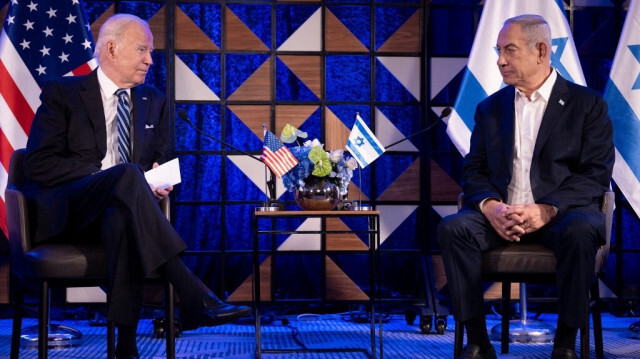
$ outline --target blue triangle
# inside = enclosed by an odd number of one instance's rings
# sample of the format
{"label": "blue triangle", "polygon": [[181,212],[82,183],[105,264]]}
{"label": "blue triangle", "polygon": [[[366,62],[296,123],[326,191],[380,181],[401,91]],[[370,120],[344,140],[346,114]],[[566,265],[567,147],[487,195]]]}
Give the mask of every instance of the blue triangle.
{"label": "blue triangle", "polygon": [[374,163],[376,167],[376,196],[379,196],[396,181],[396,179],[406,171],[413,163],[415,159],[414,156],[408,155],[388,155],[382,154]]}
{"label": "blue triangle", "polygon": [[417,102],[417,100],[396,78],[379,60],[376,60],[376,100],[384,102]]}
{"label": "blue triangle", "polygon": [[279,58],[277,58],[276,71],[276,101],[318,101],[317,97]]}
{"label": "blue triangle", "polygon": [[[260,151],[262,148],[262,139],[258,138],[252,130],[246,126],[244,122],[233,113],[233,111],[228,108],[226,110],[226,115],[225,138],[226,142],[233,146],[245,151]],[[231,150],[233,149],[225,148],[227,150]]]}

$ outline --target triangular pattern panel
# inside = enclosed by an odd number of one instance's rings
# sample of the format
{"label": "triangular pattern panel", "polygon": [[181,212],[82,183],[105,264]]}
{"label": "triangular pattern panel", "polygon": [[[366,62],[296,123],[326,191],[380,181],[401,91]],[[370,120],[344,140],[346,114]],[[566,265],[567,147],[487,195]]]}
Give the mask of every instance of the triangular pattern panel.
{"label": "triangular pattern panel", "polygon": [[[278,4],[276,7],[276,47],[279,48],[310,19],[315,16],[315,21],[319,20],[320,13],[320,8],[316,5],[300,5]],[[312,32],[304,31],[309,42],[319,44],[320,27],[318,26]],[[318,21],[317,25],[321,25]]]}
{"label": "triangular pattern panel", "polygon": [[226,21],[226,46],[227,50],[269,51],[271,42],[271,9],[270,5],[254,4],[228,4],[225,17]]}
{"label": "triangular pattern panel", "polygon": [[[320,139],[321,131],[321,126],[320,107],[316,105],[278,105],[276,108],[276,132],[273,132],[278,136],[280,136],[281,131],[286,124],[291,124],[308,134],[307,140]],[[306,140],[300,139],[301,143]]]}
{"label": "triangular pattern panel", "polygon": [[326,101],[348,101],[361,102],[370,101],[371,97],[371,65],[370,56],[366,55],[327,55],[325,67]]}
{"label": "triangular pattern panel", "polygon": [[375,208],[380,211],[380,228],[381,246],[386,249],[415,249],[417,246],[416,239],[416,225],[417,217],[416,213],[417,205],[379,205]]}
{"label": "triangular pattern panel", "polygon": [[326,280],[326,300],[366,300],[369,298],[344,272],[332,259],[328,256],[325,256]]}
{"label": "triangular pattern panel", "polygon": [[276,101],[316,101],[318,98],[299,77],[294,74],[281,60],[280,58],[276,58]]}
{"label": "triangular pattern panel", "polygon": [[[325,12],[325,47],[326,51],[338,51],[361,52],[369,52],[368,47],[364,45],[369,43],[367,41],[362,41],[332,12],[330,8],[327,8]],[[340,10],[337,8],[336,12]]]}
{"label": "triangular pattern panel", "polygon": [[[389,102],[417,102],[416,98],[399,80],[378,58],[376,61],[376,98],[378,101]],[[418,77],[420,73],[419,71],[413,74]]]}
{"label": "triangular pattern panel", "polygon": [[175,33],[176,31],[175,46],[176,50],[190,50],[211,51],[220,50],[221,36],[221,9],[219,4],[183,4],[178,5],[175,14],[176,19],[175,24]]}
{"label": "triangular pattern panel", "polygon": [[418,158],[378,197],[378,201],[420,201],[420,159]]}
{"label": "triangular pattern panel", "polygon": [[220,54],[177,54],[175,57],[175,94],[176,100],[207,101],[216,101],[220,100],[219,95],[221,88],[220,80],[221,69]]}
{"label": "triangular pattern panel", "polygon": [[[376,22],[375,34],[377,51],[410,52],[419,52],[420,48],[420,37],[419,18],[420,10],[415,7],[377,6],[375,10]],[[388,49],[382,49],[383,43]]]}
{"label": "triangular pattern panel", "polygon": [[[112,2],[93,2],[85,4],[85,7],[87,11],[88,20],[91,24],[91,32],[94,39],[94,44],[98,39],[99,31],[102,26],[107,19],[115,14],[115,7]],[[4,20],[4,17],[0,18]]]}
{"label": "triangular pattern panel", "polygon": [[164,50],[166,42],[166,17],[165,6],[161,4],[151,3],[146,3],[145,6],[137,6],[138,4],[131,2],[119,2],[118,13],[127,13],[135,15],[147,21],[148,23],[154,38],[154,48],[158,50]]}
{"label": "triangular pattern panel", "polygon": [[225,174],[226,200],[231,201],[265,201],[267,198],[264,193],[264,181],[265,165],[245,155],[232,156],[227,156],[225,163]]}
{"label": "triangular pattern panel", "polygon": [[227,64],[226,68],[227,92],[228,99],[233,101],[236,100],[244,101],[257,100],[269,100],[271,96],[270,85],[271,81],[270,76],[271,63],[268,55],[242,54],[227,54],[226,57]]}
{"label": "triangular pattern panel", "polygon": [[227,114],[226,138],[228,143],[245,151],[258,151],[262,149],[263,137],[264,137],[263,124],[268,124],[271,113],[270,105],[228,105],[227,108],[232,112]]}
{"label": "triangular pattern panel", "polygon": [[382,154],[374,163],[376,167],[375,176],[376,174],[376,194],[379,196],[387,190],[415,161],[416,156],[392,154]]}
{"label": "triangular pattern panel", "polygon": [[[185,111],[188,117],[197,129],[216,138],[221,139],[221,116],[220,105],[198,105],[176,104],[176,114],[181,110]],[[200,134],[184,121],[178,120],[179,116],[176,116],[175,129],[175,151],[214,151],[222,149],[219,143]]]}
{"label": "triangular pattern panel", "polygon": [[385,147],[387,151],[401,151],[418,152],[418,148],[412,142],[419,143],[422,139],[420,135],[403,141],[391,147],[389,145],[406,138],[419,131],[419,127],[420,110],[418,106],[378,106],[376,109],[376,135],[379,140]]}
{"label": "triangular pattern panel", "polygon": [[[366,251],[368,248],[366,244],[354,233],[346,233],[344,234],[327,234],[326,239],[326,250],[349,251],[358,251],[362,250]],[[351,229],[339,218],[326,218],[326,229],[329,231],[348,231]]]}
{"label": "triangular pattern panel", "polygon": [[[271,301],[271,257],[269,256],[259,265],[260,277],[260,299],[263,301]],[[254,300],[252,295],[253,289],[252,285],[253,279],[253,275],[250,275],[226,300],[230,302],[250,302]]]}
{"label": "triangular pattern panel", "polygon": [[410,93],[412,94],[416,101],[420,101],[421,91],[421,86],[420,82],[421,74],[420,64],[421,62],[420,57],[385,57],[379,56],[377,58]]}
{"label": "triangular pattern panel", "polygon": [[322,96],[321,72],[322,66],[322,58],[319,56],[311,56],[279,55],[278,59],[282,61],[313,93],[318,99]]}

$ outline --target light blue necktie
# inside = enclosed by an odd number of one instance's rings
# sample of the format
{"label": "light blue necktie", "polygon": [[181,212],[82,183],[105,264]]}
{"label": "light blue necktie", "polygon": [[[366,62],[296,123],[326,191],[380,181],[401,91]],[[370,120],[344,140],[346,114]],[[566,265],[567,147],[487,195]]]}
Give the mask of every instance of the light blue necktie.
{"label": "light blue necktie", "polygon": [[118,150],[120,157],[122,163],[126,163],[131,161],[130,138],[130,108],[127,93],[125,89],[120,89],[116,91],[116,96],[118,97],[117,108],[117,118],[118,140]]}

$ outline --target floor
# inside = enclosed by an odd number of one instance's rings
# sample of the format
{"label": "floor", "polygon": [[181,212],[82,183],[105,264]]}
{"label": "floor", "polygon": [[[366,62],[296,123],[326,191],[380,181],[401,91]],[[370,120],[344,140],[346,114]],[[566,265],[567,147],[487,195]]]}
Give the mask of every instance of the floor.
{"label": "floor", "polygon": [[[368,324],[354,323],[347,314],[287,316],[284,325],[281,318],[261,327],[263,348],[315,348],[331,347],[344,348],[371,348]],[[177,358],[201,359],[210,358],[246,359],[255,357],[255,327],[249,322],[202,329],[183,333],[176,341]],[[444,334],[423,334],[417,325],[407,325],[403,315],[393,315],[383,326],[383,354],[385,358],[425,358],[453,358],[454,323],[451,316]],[[634,334],[629,329],[630,324],[636,322],[640,318],[618,318],[604,312],[603,317],[605,358],[640,358],[640,339],[633,339]],[[83,334],[82,346],[49,351],[49,358],[106,358],[106,327],[90,326],[88,322],[67,320],[60,323],[79,329]],[[164,340],[153,338],[153,326],[151,320],[143,320],[139,326],[138,347],[142,358],[165,358]],[[549,358],[552,344],[511,344],[509,353],[498,358]],[[368,358],[365,353],[301,353],[297,354],[263,354],[262,358]],[[0,319],[0,359],[9,358],[11,327],[11,319]],[[37,358],[37,351],[31,349],[21,349],[20,358]],[[557,316],[543,313],[538,319],[554,324]],[[500,323],[496,318],[488,318],[488,327]],[[24,326],[37,324],[34,319],[24,319]],[[591,358],[595,357],[593,350],[593,338],[591,338]],[[498,352],[499,343],[493,342]]]}

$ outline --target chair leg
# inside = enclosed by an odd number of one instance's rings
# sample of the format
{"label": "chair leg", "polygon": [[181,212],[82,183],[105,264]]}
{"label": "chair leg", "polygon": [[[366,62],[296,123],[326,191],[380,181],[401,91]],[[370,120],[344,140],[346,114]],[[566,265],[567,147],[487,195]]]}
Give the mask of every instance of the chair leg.
{"label": "chair leg", "polygon": [[586,318],[586,322],[580,329],[580,359],[590,359],[589,336],[590,332],[589,325],[589,312],[587,308]]}
{"label": "chair leg", "polygon": [[595,345],[595,353],[597,359],[604,359],[603,342],[602,323],[601,318],[600,305],[599,281],[597,278],[596,281],[591,288],[591,298],[594,303],[592,310],[593,322],[594,337]]}
{"label": "chair leg", "polygon": [[40,294],[39,316],[38,325],[38,359],[47,359],[48,332],[49,322],[49,304],[49,287],[47,281],[42,281],[41,285]]}
{"label": "chair leg", "polygon": [[10,359],[18,359],[19,355],[20,345],[20,339],[23,315],[24,315],[22,307],[24,302],[24,292],[20,285],[13,283],[17,283],[17,281],[13,276],[10,281],[12,288],[11,292],[12,294],[13,311],[14,310],[11,342]]}
{"label": "chair leg", "polygon": [[112,321],[107,321],[107,359],[114,359],[115,357],[115,347],[116,343],[115,336],[115,323]]}
{"label": "chair leg", "polygon": [[456,321],[455,326],[454,347],[454,358],[456,358],[461,354],[463,347],[464,331],[464,327],[462,323],[458,321]]}
{"label": "chair leg", "polygon": [[502,282],[502,309],[501,332],[501,353],[506,355],[509,351],[509,326],[510,320],[511,282]]}
{"label": "chair leg", "polygon": [[175,303],[174,288],[172,284],[167,280],[165,290],[165,322],[166,344],[166,355],[167,359],[175,359],[175,312],[174,314]]}

